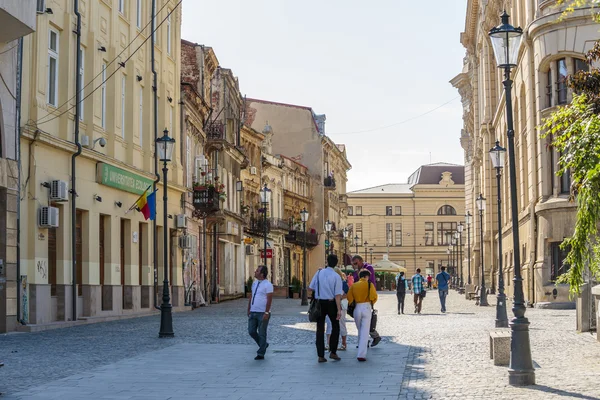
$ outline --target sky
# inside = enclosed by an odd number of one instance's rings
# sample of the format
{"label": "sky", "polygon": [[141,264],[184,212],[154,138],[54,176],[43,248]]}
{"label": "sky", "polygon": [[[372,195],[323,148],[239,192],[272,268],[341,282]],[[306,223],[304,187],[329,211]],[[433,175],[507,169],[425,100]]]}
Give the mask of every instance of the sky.
{"label": "sky", "polygon": [[326,134],[337,143],[346,145],[348,159],[352,166],[348,174],[347,192],[388,183],[405,183],[410,174],[424,164],[440,162],[463,164],[463,152],[459,142],[462,120],[462,107],[457,90],[448,82],[461,71],[465,51],[460,42],[460,34],[464,29],[466,0],[374,0],[370,1],[346,0],[183,0],[182,39],[212,47],[222,67],[231,69],[239,79],[241,93],[249,97],[310,107],[318,114],[327,114]]}

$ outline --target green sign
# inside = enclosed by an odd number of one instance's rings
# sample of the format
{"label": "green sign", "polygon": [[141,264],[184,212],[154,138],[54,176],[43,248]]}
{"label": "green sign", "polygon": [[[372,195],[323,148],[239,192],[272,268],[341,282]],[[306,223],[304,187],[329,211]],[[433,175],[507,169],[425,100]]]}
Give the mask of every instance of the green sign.
{"label": "green sign", "polygon": [[153,180],[147,178],[105,163],[97,163],[97,182],[117,189],[137,194],[142,194],[148,187],[152,185]]}

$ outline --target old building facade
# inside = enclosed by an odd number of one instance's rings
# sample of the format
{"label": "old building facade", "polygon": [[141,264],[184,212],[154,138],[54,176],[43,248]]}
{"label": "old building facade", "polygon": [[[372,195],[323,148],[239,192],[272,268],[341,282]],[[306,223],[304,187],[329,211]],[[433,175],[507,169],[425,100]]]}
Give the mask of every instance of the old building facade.
{"label": "old building facade", "polygon": [[[447,251],[451,243],[448,236],[456,233],[460,224],[465,222],[464,189],[464,166],[440,163],[422,166],[410,176],[407,183],[383,185],[351,192],[347,194],[348,210],[347,224],[352,230],[348,245],[354,254],[358,253],[369,262],[380,260],[386,255],[390,261],[407,268],[407,275],[411,276],[418,267],[426,274],[434,274],[440,271],[440,266],[450,266],[453,274],[460,274],[459,268],[460,264],[449,262]],[[463,264],[463,274],[465,281],[469,271],[466,264]],[[465,226],[462,243],[466,243],[467,231]],[[478,276],[475,269],[471,268],[472,277]]]}
{"label": "old building facade", "polygon": [[[562,263],[566,253],[559,248],[564,238],[571,236],[574,228],[576,207],[570,199],[570,179],[568,174],[557,176],[559,155],[551,145],[551,138],[540,138],[539,126],[556,108],[569,102],[572,96],[566,85],[566,76],[586,67],[585,52],[590,49],[597,38],[598,27],[591,19],[589,9],[578,9],[561,19],[562,9],[556,8],[556,1],[512,1],[486,2],[471,0],[468,1],[465,30],[461,35],[461,42],[467,50],[462,72],[451,81],[462,96],[464,126],[460,139],[465,152],[466,176],[466,207],[472,214],[476,213],[475,199],[481,192],[488,202],[484,217],[484,266],[490,280],[497,280],[498,260],[502,256],[507,295],[512,295],[512,280],[515,268],[520,268],[524,281],[525,300],[529,303],[568,301],[568,286],[555,284],[556,277],[567,271],[568,267]],[[523,27],[524,32],[516,67],[512,71],[517,181],[517,188],[509,187],[508,164],[504,166],[501,179],[502,233],[498,234],[496,201],[497,197],[496,172],[492,167],[488,152],[496,140],[507,148],[505,101],[501,71],[497,68],[488,34],[489,30],[500,23],[499,15],[504,8],[511,16],[511,25]],[[513,192],[518,198],[520,248],[513,249],[510,197]],[[514,251],[520,251],[522,265],[515,266],[513,260]],[[479,249],[479,235],[474,236],[472,247]],[[503,254],[498,255],[498,240],[502,240]]]}

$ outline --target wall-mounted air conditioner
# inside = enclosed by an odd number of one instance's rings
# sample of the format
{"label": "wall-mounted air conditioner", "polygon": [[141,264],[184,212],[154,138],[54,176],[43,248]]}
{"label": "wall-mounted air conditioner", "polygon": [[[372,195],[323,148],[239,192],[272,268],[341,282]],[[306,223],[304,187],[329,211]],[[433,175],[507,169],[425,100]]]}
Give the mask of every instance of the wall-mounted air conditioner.
{"label": "wall-mounted air conditioner", "polygon": [[179,237],[179,247],[182,249],[191,249],[193,245],[193,241],[192,236],[188,235],[184,235]]}
{"label": "wall-mounted air conditioner", "polygon": [[59,202],[68,201],[68,186],[67,182],[60,180],[51,180],[50,195],[50,201]]}
{"label": "wall-mounted air conditioner", "polygon": [[50,228],[59,228],[59,208],[43,206],[38,209],[38,224],[39,228],[47,229]]}
{"label": "wall-mounted air conditioner", "polygon": [[178,214],[177,216],[176,214],[176,228],[179,229],[183,229],[187,228],[187,219],[186,215],[182,214]]}
{"label": "wall-mounted air conditioner", "polygon": [[256,249],[254,245],[246,245],[246,255],[255,255],[256,253]]}
{"label": "wall-mounted air conditioner", "polygon": [[250,167],[250,174],[253,175],[257,175],[257,168],[255,167]]}

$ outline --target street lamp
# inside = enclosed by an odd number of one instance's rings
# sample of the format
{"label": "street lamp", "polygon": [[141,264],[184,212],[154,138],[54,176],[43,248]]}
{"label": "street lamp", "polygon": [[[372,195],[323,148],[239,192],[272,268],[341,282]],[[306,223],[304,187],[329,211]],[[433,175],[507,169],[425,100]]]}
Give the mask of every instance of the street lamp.
{"label": "street lamp", "polygon": [[452,261],[453,267],[452,282],[454,287],[455,281],[457,263],[457,255],[458,251],[457,246],[457,242],[456,238],[454,234],[451,234],[451,238],[452,254]]}
{"label": "street lamp", "polygon": [[304,207],[300,212],[301,220],[303,224],[303,282],[301,300],[301,306],[308,306],[307,289],[306,285],[307,281],[306,254],[306,222],[308,221],[309,213]]}
{"label": "street lamp", "polygon": [[450,257],[451,249],[449,248],[448,247],[446,251],[448,258],[448,268],[450,265]]}
{"label": "street lamp", "polygon": [[487,291],[485,285],[484,255],[483,254],[484,250],[483,241],[483,211],[485,210],[486,200],[480,192],[479,196],[476,200],[477,207],[479,211],[480,221],[480,252],[481,272],[480,293],[480,297],[479,306],[488,306],[487,295]]}
{"label": "street lamp", "polygon": [[327,256],[329,255],[330,247],[330,233],[332,228],[332,224],[328,219],[325,223],[325,229],[327,236],[326,249],[325,258],[327,262]]}
{"label": "street lamp", "polygon": [[358,254],[358,250],[359,242],[360,239],[357,234],[354,238],[355,252],[355,254]]}
{"label": "street lamp", "polygon": [[369,249],[370,255],[370,264],[374,263],[373,262],[373,248],[371,248]]}
{"label": "street lamp", "polygon": [[461,223],[459,223],[457,229],[458,229],[459,245],[459,257],[460,273],[460,277],[459,288],[464,288],[463,271],[463,266],[462,245],[462,233],[464,229],[464,226],[461,221]]}
{"label": "street lamp", "polygon": [[[347,227],[344,227],[344,228],[342,231],[343,236],[344,240],[344,254],[342,258],[343,261],[341,261],[345,264],[345,257],[347,253],[347,240],[349,233],[349,231]],[[343,266],[345,267],[345,265]]]}
{"label": "street lamp", "polygon": [[468,277],[467,281],[468,285],[472,285],[471,276],[471,238],[470,234],[471,222],[472,215],[469,210],[465,216],[466,224],[467,224],[468,238]]}
{"label": "street lamp", "polygon": [[364,260],[366,263],[367,259],[367,249],[368,243],[366,240],[363,245],[364,245],[365,249],[365,253]]}
{"label": "street lamp", "polygon": [[496,170],[497,188],[498,223],[498,289],[496,309],[496,319],[495,323],[496,327],[500,327],[504,328],[508,327],[508,322],[506,304],[506,296],[504,292],[504,284],[502,256],[502,228],[501,205],[501,188],[500,183],[502,170],[505,162],[506,149],[500,146],[499,141],[496,141],[494,148],[490,149],[489,153],[493,166]]}
{"label": "street lamp", "polygon": [[168,203],[167,184],[167,177],[168,173],[167,162],[171,161],[175,140],[167,135],[170,133],[165,129],[162,137],[156,139],[157,149],[159,160],[163,162],[163,230],[164,234],[163,251],[163,272],[164,276],[163,283],[163,292],[161,308],[161,318],[159,334],[159,338],[174,337],[172,318],[172,307],[170,300],[168,274],[168,235],[167,222],[168,214],[167,207]]}
{"label": "street lamp", "polygon": [[510,323],[511,331],[511,353],[509,369],[509,384],[522,386],[535,384],[535,372],[532,359],[529,336],[529,322],[525,315],[525,307],[521,271],[518,209],[516,193],[517,184],[516,175],[513,119],[511,89],[513,83],[510,77],[511,68],[515,67],[523,32],[521,28],[516,28],[509,24],[509,15],[504,11],[501,17],[501,25],[490,30],[489,34],[497,61],[498,67],[504,69],[504,81],[506,109],[510,183],[513,247],[514,283],[513,318]]}
{"label": "street lamp", "polygon": [[[264,238],[264,253],[263,255],[265,268],[267,265],[267,248],[268,230],[267,211],[271,198],[271,191],[265,183],[263,187],[260,191],[260,199],[262,206],[264,214],[263,222],[264,222],[263,230]],[[271,271],[271,275],[273,275],[273,271]]]}

